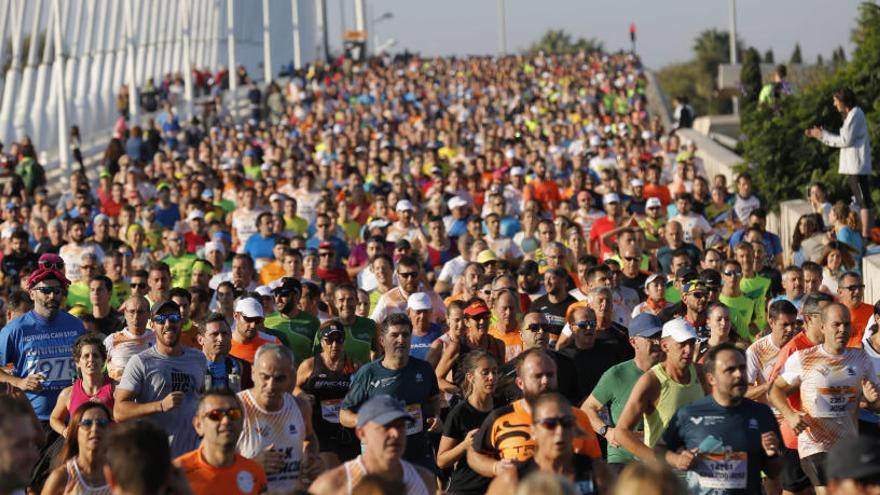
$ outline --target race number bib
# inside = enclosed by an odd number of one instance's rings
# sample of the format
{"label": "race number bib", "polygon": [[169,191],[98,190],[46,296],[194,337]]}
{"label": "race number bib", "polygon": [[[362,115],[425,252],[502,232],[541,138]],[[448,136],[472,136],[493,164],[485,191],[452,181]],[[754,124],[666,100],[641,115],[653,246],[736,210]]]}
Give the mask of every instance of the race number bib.
{"label": "race number bib", "polygon": [[822,418],[834,418],[847,416],[858,396],[858,390],[850,386],[841,386],[837,387],[818,388],[817,391],[814,416]]}
{"label": "race number bib", "polygon": [[747,485],[747,467],[748,461],[746,452],[733,452],[729,453],[703,453],[698,457],[699,461],[696,467],[696,471],[699,481],[700,487],[704,489],[745,489]]}
{"label": "race number bib", "polygon": [[25,376],[32,373],[39,374],[44,378],[44,385],[58,381],[70,381],[73,369],[72,357],[45,357],[35,359],[27,363]]}
{"label": "race number bib", "polygon": [[329,423],[340,424],[339,415],[342,399],[337,399],[335,400],[324,400],[320,402],[321,412],[322,418]]}
{"label": "race number bib", "polygon": [[413,422],[408,424],[406,432],[408,436],[422,432],[423,428],[423,419],[421,407],[419,404],[412,404],[405,407],[406,412],[413,418]]}

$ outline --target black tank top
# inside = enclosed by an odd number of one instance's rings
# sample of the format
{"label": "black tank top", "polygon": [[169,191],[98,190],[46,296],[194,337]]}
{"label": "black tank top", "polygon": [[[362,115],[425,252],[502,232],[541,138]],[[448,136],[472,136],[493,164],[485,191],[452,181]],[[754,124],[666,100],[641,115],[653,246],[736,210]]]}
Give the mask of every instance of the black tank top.
{"label": "black tank top", "polygon": [[314,357],[314,366],[311,374],[302,387],[303,391],[315,397],[315,403],[313,410],[313,425],[319,438],[327,435],[340,441],[340,433],[343,428],[339,422],[339,406],[350,388],[351,376],[355,370],[353,363],[348,357],[344,357],[344,363],[341,371],[335,371],[328,368],[319,354]]}

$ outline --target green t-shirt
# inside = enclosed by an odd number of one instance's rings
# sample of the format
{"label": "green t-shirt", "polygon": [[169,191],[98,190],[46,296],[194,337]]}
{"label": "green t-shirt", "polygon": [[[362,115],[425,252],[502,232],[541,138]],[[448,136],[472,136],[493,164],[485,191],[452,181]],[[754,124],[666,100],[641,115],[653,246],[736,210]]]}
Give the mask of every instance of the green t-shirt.
{"label": "green t-shirt", "polygon": [[89,313],[92,309],[92,305],[90,301],[89,287],[82,280],[71,284],[68,288],[66,303],[68,307],[72,307],[75,305],[79,304],[84,306]]}
{"label": "green t-shirt", "polygon": [[113,283],[112,292],[110,303],[114,309],[118,309],[131,295],[131,289],[129,283],[123,280],[121,280]]}
{"label": "green t-shirt", "polygon": [[[601,377],[591,394],[599,403],[609,407],[611,424],[616,424],[624,408],[634,386],[643,373],[636,365],[633,359],[613,366],[606,371]],[[614,447],[609,444],[607,459],[608,463],[619,463],[624,464],[634,461],[635,457],[622,447]],[[641,420],[636,428],[636,431],[642,430]]]}
{"label": "green t-shirt", "polygon": [[729,309],[732,324],[741,338],[750,343],[755,340],[754,336],[748,327],[753,320],[755,308],[755,301],[743,295],[731,298],[722,294],[719,297],[719,301]]}
{"label": "green t-shirt", "polygon": [[[376,324],[372,319],[356,316],[352,325],[343,325],[345,332],[345,337],[344,350],[348,357],[360,364],[365,364],[371,361],[370,351],[377,351],[378,349]],[[320,335],[316,332],[313,347],[313,352],[316,356],[320,351]]]}
{"label": "green t-shirt", "polygon": [[274,312],[265,317],[264,324],[266,332],[276,337],[294,353],[294,357],[297,364],[312,356],[312,346],[320,324],[319,320],[311,314],[300,312],[292,319],[278,312]]}
{"label": "green t-shirt", "polygon": [[191,277],[193,265],[197,258],[192,254],[186,254],[176,257],[169,255],[161,260],[170,267],[172,287],[178,287],[186,289],[190,288]]}
{"label": "green t-shirt", "polygon": [[296,234],[306,236],[308,233],[308,221],[302,217],[296,216],[294,217],[285,217],[285,229],[291,231]]}
{"label": "green t-shirt", "polygon": [[754,277],[749,278],[743,277],[740,282],[740,288],[744,296],[754,301],[755,305],[754,316],[755,325],[762,331],[766,326],[766,318],[765,314],[766,302],[766,296],[771,283],[770,279],[756,274]]}
{"label": "green t-shirt", "polygon": [[673,285],[668,285],[664,293],[664,297],[668,304],[676,304],[682,300],[681,295],[678,289]]}

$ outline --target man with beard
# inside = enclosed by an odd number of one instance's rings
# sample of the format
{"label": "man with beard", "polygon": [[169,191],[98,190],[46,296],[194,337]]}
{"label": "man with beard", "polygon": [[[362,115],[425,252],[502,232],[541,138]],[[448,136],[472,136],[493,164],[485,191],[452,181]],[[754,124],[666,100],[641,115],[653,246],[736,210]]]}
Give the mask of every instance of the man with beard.
{"label": "man with beard", "polygon": [[234,327],[232,335],[231,355],[246,362],[253,364],[256,352],[260,346],[269,343],[281,344],[277,337],[264,332],[264,323],[265,317],[262,304],[256,298],[248,296],[236,301],[234,309]]}
{"label": "man with beard", "polygon": [[168,433],[172,455],[178,456],[196,448],[199,440],[192,423],[198,404],[198,395],[203,386],[206,364],[205,357],[197,350],[183,346],[180,341],[182,319],[179,306],[171,300],[154,304],[151,317],[156,340],[155,345],[132,357],[128,362],[115,392],[114,419],[120,422],[130,419],[148,416]]}
{"label": "man with beard", "polygon": [[573,331],[573,344],[558,352],[570,359],[576,370],[576,392],[574,404],[579,404],[590,394],[603,373],[612,366],[620,362],[616,357],[620,355],[616,342],[608,339],[601,340],[597,338],[597,325],[596,316],[593,310],[587,307],[581,307],[571,312],[568,324]]}
{"label": "man with beard", "polygon": [[301,361],[310,356],[313,343],[320,323],[314,315],[302,311],[299,306],[302,293],[302,286],[296,278],[285,277],[280,280],[280,284],[273,289],[273,293],[276,311],[266,316],[264,323],[267,333],[276,337],[288,348],[293,352],[295,357]]}
{"label": "man with beard", "polygon": [[761,471],[774,478],[783,469],[778,426],[769,407],[746,398],[747,385],[747,365],[742,350],[729,343],[721,343],[706,354],[705,367],[706,376],[712,390],[711,394],[679,409],[672,418],[656,450],[675,468],[687,471],[687,481],[692,494],[763,494]]}
{"label": "man with beard", "polygon": [[[661,321],[654,315],[644,313],[635,317],[629,327],[629,341],[635,352],[635,358],[611,367],[603,374],[589,396],[580,407],[588,416],[594,430],[608,441],[607,461],[612,470],[619,473],[625,465],[635,460],[634,456],[622,447],[616,439],[616,423],[619,419],[633,388],[640,377],[663,358],[663,352],[660,345],[660,336],[662,329]],[[610,425],[599,413],[608,406]],[[635,429],[641,434],[642,428],[640,423]]]}
{"label": "man with beard", "polygon": [[256,495],[265,491],[268,484],[264,470],[258,463],[244,457],[236,452],[237,441],[243,429],[243,410],[234,392],[226,390],[210,390],[205,393],[199,402],[197,413],[193,420],[193,426],[202,439],[199,448],[177,458],[174,463],[182,469],[194,493],[232,493],[246,495]]}
{"label": "man with beard", "polygon": [[[517,363],[516,385],[522,390],[523,398],[493,410],[484,421],[467,452],[467,462],[473,470],[482,476],[492,478],[498,475],[501,470],[513,468],[517,462],[525,462],[533,456],[535,448],[535,441],[532,435],[532,407],[542,394],[557,391],[557,381],[556,364],[547,354],[545,350],[540,348],[533,348],[523,352]],[[571,413],[580,431],[574,440],[574,452],[595,459],[602,457],[598,442],[585,413],[571,406]]]}
{"label": "man with beard", "polygon": [[541,312],[544,316],[548,323],[550,346],[554,348],[566,321],[566,314],[569,306],[577,301],[568,292],[566,283],[568,275],[563,268],[550,268],[543,275],[546,294],[534,300],[530,307],[531,311]]}
{"label": "man with beard", "polygon": [[385,352],[384,356],[365,365],[354,375],[350,388],[342,403],[339,417],[341,425],[347,428],[363,427],[363,423],[358,414],[362,406],[375,396],[386,394],[403,401],[407,412],[414,419],[406,429],[407,438],[404,459],[434,471],[435,463],[430,439],[427,433],[441,432],[440,406],[441,396],[434,370],[428,362],[410,356],[412,323],[405,314],[393,313],[379,327],[379,338]]}
{"label": "man with beard", "polygon": [[685,282],[681,287],[682,298],[681,302],[667,307],[659,315],[663,324],[676,318],[682,318],[695,328],[698,338],[698,343],[705,342],[709,337],[709,331],[706,324],[707,318],[707,310],[710,300],[709,288],[702,279],[694,278]]}
{"label": "man with beard", "polygon": [[189,288],[194,263],[197,259],[195,255],[186,252],[183,234],[172,230],[164,232],[163,237],[164,245],[167,249],[166,254],[162,261],[168,265],[171,274],[172,286],[186,289]]}
{"label": "man with beard", "polygon": [[[356,315],[357,302],[357,291],[352,284],[342,284],[335,288],[333,294],[335,307],[337,311],[337,318],[342,325],[345,332],[344,351],[351,359],[361,364],[371,361],[378,351],[378,343],[376,335],[376,325],[374,321],[368,318]],[[312,354],[315,355],[321,351],[321,339],[319,333],[315,332],[312,348]]]}
{"label": "man with beard", "polygon": [[96,244],[85,240],[86,236],[86,227],[85,220],[81,218],[74,218],[69,221],[67,228],[68,242],[59,249],[59,254],[64,261],[65,273],[66,278],[72,282],[77,282],[82,278],[80,267],[84,254],[88,252],[94,253],[96,257],[99,261],[103,260],[104,252],[102,248]]}

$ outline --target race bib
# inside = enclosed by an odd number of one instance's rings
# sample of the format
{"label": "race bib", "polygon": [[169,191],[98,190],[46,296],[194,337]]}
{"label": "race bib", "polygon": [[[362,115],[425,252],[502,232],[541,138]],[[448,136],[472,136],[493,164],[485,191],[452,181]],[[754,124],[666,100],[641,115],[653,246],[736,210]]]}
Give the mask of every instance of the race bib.
{"label": "race bib", "polygon": [[340,424],[339,415],[342,399],[337,399],[335,400],[324,400],[320,402],[322,418],[329,423]]}
{"label": "race bib", "polygon": [[745,489],[747,485],[747,452],[732,452],[730,453],[703,453],[699,455],[696,470],[699,481],[700,487],[704,489]]}
{"label": "race bib", "polygon": [[405,407],[406,412],[412,417],[414,421],[408,424],[406,432],[408,436],[422,432],[423,428],[423,419],[421,407],[419,404],[412,404]]}
{"label": "race bib", "polygon": [[73,361],[71,357],[46,357],[34,359],[25,365],[26,371],[24,377],[32,373],[40,374],[44,380],[44,385],[58,381],[70,381],[73,369]]}
{"label": "race bib", "polygon": [[837,387],[818,388],[817,393],[815,406],[815,412],[812,416],[823,418],[834,418],[847,416],[858,397],[858,390],[850,386],[841,386]]}

